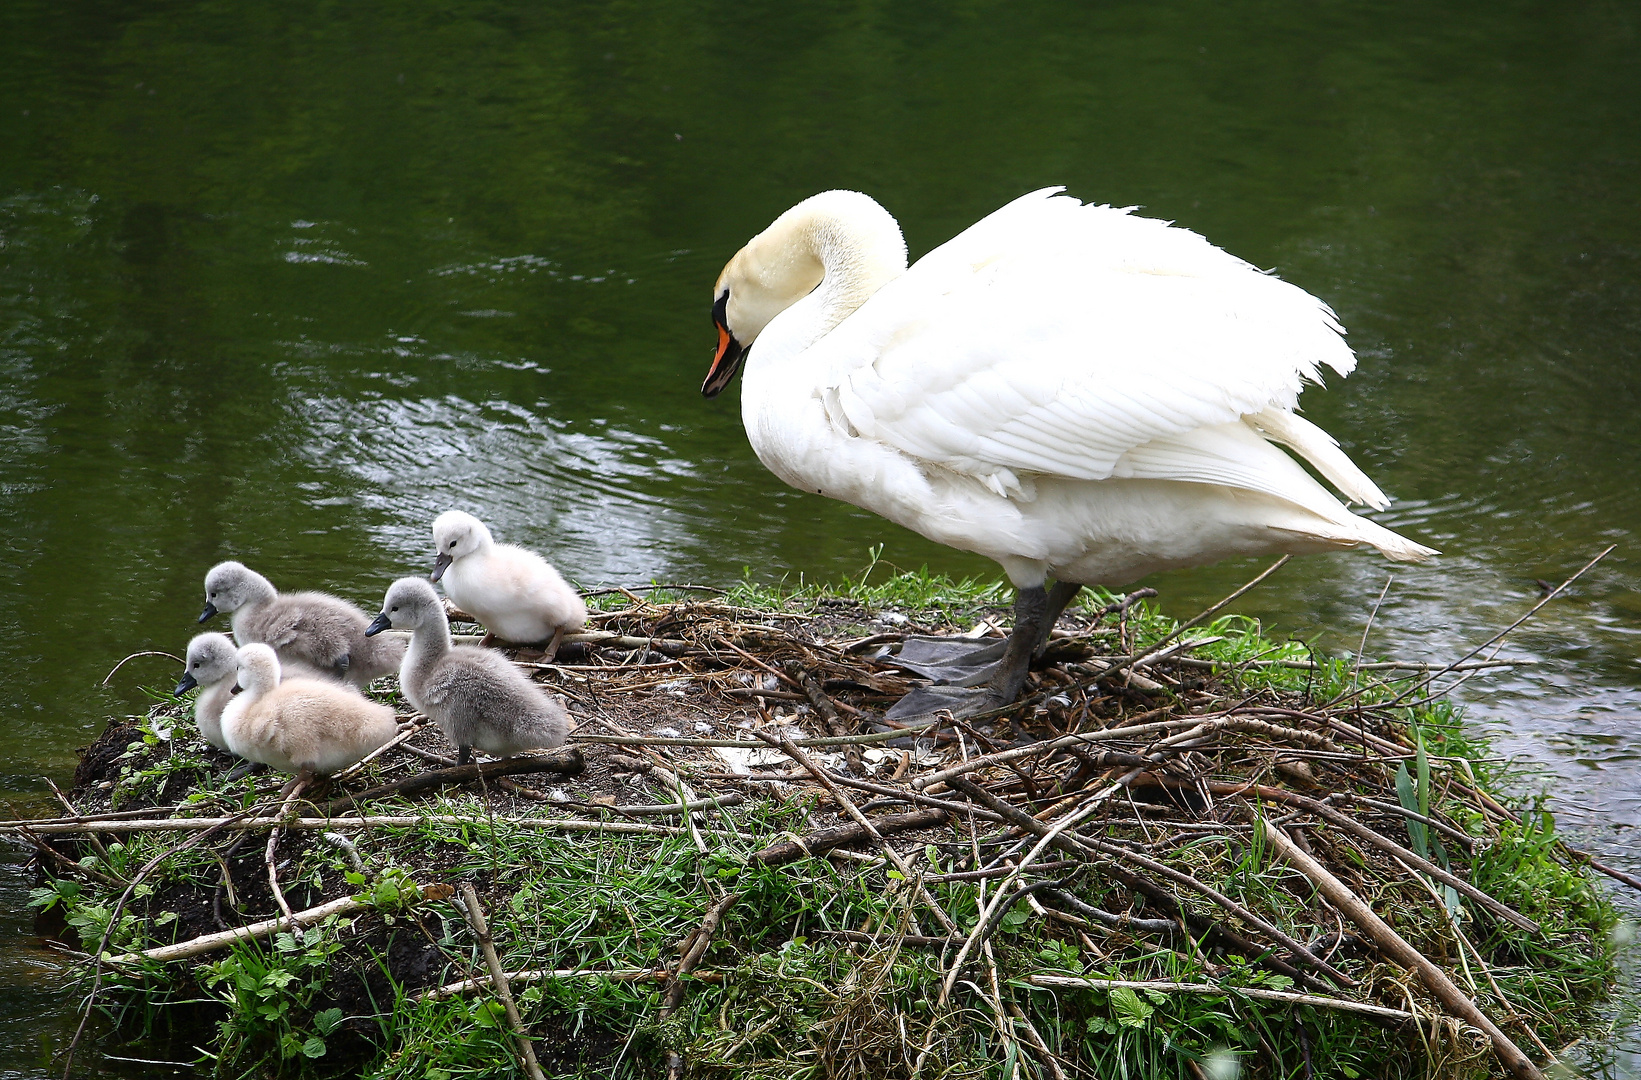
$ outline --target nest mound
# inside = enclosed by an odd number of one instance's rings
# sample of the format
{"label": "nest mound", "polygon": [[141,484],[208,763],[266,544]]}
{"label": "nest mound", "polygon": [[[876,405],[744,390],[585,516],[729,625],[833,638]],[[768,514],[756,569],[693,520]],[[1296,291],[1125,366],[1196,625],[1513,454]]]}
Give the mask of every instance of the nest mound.
{"label": "nest mound", "polygon": [[601,613],[549,663],[512,654],[567,699],[579,727],[564,751],[458,769],[437,729],[411,721],[399,742],[280,813],[277,779],[229,776],[231,759],[198,743],[183,702],[165,701],[141,723],[116,725],[86,754],[67,818],[5,826],[36,844],[46,877],[35,904],[63,915],[96,957],[84,970],[106,1005],[214,1000],[221,1069],[277,1062],[323,1074],[437,1077],[512,1067],[526,1031],[544,1075],[898,1076],[1003,1075],[1285,1076],[1323,1066],[1347,1076],[1526,1074],[1585,1026],[1613,980],[1610,907],[1590,882],[1589,859],[1562,846],[1547,815],[1496,796],[1497,766],[1466,738],[1418,665],[1363,665],[1317,658],[1237,617],[1182,629],[1132,597],[1101,596],[1064,616],[1020,703],[995,715],[898,727],[881,714],[916,682],[893,659],[909,633],[1000,633],[988,619],[930,611],[894,615],[839,596],[760,605],[624,590],[627,606]]}

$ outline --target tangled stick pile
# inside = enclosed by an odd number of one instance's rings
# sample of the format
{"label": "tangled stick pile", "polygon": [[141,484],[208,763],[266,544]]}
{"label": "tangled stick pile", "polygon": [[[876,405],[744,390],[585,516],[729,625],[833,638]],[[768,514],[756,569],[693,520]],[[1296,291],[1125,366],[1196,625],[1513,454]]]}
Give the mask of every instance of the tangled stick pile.
{"label": "tangled stick pile", "polygon": [[[538,672],[568,698],[580,726],[567,752],[455,769],[436,729],[419,725],[289,817],[274,818],[268,781],[226,778],[227,762],[166,725],[182,708],[164,703],[141,724],[115,727],[87,753],[65,816],[2,826],[37,846],[47,881],[36,902],[63,914],[103,963],[85,963],[100,1002],[151,1006],[201,993],[218,1000],[223,1061],[295,1059],[366,1075],[439,1075],[500,1052],[529,1074],[975,1076],[1005,1063],[1027,1075],[1204,1076],[1234,1060],[1250,1075],[1283,1075],[1318,1062],[1349,1074],[1532,1075],[1583,1030],[1612,980],[1611,910],[1588,874],[1608,869],[1561,845],[1547,816],[1489,791],[1499,770],[1459,729],[1430,669],[1319,659],[1237,617],[1181,628],[1131,597],[1102,597],[1067,617],[1020,704],[997,715],[895,729],[880,713],[912,684],[892,660],[906,633],[992,629],[981,613],[926,610],[905,620],[839,597],[745,605],[720,599],[627,592]],[[278,919],[270,878],[300,911]],[[1448,666],[1464,678],[1490,661]]]}

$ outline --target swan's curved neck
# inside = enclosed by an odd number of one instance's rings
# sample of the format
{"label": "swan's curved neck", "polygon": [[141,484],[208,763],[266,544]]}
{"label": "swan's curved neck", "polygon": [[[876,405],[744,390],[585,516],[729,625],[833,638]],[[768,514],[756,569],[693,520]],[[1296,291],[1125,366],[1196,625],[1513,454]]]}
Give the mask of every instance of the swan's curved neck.
{"label": "swan's curved neck", "polygon": [[851,229],[849,224],[834,218],[821,220],[814,231],[815,252],[825,271],[816,293],[818,337],[830,331],[861,306],[886,283],[905,271],[905,249],[896,224],[891,238],[876,230]]}
{"label": "swan's curved neck", "polygon": [[[742,250],[743,273],[755,287],[744,303],[759,328],[783,315],[782,326],[774,328],[781,352],[798,352],[834,329],[884,285],[906,271],[906,247],[897,221],[871,198],[852,191],[830,191],[811,197],[786,212]],[[771,344],[760,341],[766,354]]]}

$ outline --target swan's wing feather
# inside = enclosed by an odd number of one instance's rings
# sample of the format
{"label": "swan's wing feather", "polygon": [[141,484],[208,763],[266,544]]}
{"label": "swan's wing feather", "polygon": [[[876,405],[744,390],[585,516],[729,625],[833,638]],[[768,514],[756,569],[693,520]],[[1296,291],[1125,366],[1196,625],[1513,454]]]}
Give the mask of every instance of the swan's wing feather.
{"label": "swan's wing feather", "polygon": [[[1270,410],[1290,414],[1302,389],[1324,365],[1345,374],[1355,363],[1331,311],[1318,299],[1215,248],[1200,236],[1158,221],[1038,192],[1005,207],[930,255],[879,292],[813,349],[824,374],[820,391],[837,424],[993,485],[1002,471],[1098,480],[1119,475],[1119,463],[1138,447]],[[1325,449],[1311,425],[1261,427],[1306,456]],[[1323,472],[1353,498],[1376,492],[1339,467],[1337,447]],[[1163,468],[1164,454],[1142,470]]]}

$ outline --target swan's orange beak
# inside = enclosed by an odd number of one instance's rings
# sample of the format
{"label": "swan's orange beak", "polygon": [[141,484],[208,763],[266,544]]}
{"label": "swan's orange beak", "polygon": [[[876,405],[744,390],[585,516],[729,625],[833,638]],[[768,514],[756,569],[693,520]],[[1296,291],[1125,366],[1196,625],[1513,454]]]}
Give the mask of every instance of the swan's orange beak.
{"label": "swan's orange beak", "polygon": [[702,395],[709,399],[716,396],[726,388],[738,372],[744,359],[746,350],[719,319],[715,310],[714,322],[719,334],[719,341],[713,363],[702,386]]}

